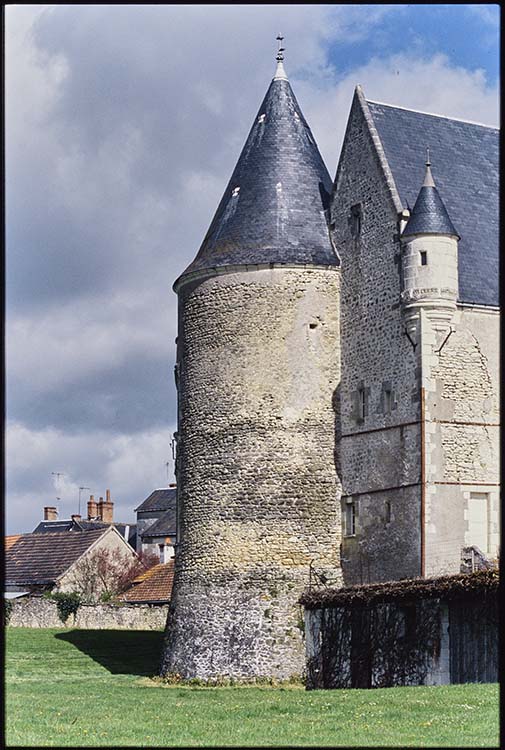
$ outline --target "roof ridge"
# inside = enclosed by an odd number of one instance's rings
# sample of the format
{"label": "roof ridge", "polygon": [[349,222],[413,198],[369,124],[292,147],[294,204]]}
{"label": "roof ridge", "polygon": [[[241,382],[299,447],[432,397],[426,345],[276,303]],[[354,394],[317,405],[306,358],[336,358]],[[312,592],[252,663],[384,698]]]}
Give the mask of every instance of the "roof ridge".
{"label": "roof ridge", "polygon": [[500,128],[475,121],[462,118],[448,116],[436,113],[419,110],[399,105],[395,105],[376,100],[366,99],[367,102],[371,104],[377,104],[388,107],[426,115],[459,122],[462,122],[488,128],[499,132]]}

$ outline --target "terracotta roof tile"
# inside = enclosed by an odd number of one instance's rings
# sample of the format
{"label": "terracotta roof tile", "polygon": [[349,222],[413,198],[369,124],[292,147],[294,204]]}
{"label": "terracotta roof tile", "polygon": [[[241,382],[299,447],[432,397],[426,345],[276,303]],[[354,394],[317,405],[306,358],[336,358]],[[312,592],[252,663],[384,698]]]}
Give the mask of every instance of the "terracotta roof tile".
{"label": "terracotta roof tile", "polygon": [[15,544],[17,540],[21,538],[22,534],[17,534],[19,535],[10,535],[5,537],[5,550],[6,552]]}
{"label": "terracotta roof tile", "polygon": [[159,564],[137,577],[130,588],[121,596],[121,600],[129,602],[170,602],[174,572],[174,561],[172,560],[167,563]]}

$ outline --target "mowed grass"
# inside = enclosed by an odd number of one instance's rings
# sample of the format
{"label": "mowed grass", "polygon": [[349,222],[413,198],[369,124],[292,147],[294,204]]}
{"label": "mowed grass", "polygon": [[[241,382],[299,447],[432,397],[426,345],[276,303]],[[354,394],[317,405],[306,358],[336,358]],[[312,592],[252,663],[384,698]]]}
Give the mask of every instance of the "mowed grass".
{"label": "mowed grass", "polygon": [[498,686],[494,684],[355,690],[306,691],[302,686],[208,688],[189,686],[161,686],[150,677],[156,674],[162,642],[162,632],[134,631],[99,631],[8,628],[6,632],[6,745],[33,746],[307,746],[386,746],[407,747],[452,746],[467,747],[498,746]]}

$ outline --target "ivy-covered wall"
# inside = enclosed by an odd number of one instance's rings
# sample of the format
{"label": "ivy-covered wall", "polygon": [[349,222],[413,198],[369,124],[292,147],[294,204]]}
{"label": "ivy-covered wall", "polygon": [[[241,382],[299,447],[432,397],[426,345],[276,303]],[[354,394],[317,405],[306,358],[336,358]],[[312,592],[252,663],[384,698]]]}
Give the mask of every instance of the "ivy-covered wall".
{"label": "ivy-covered wall", "polygon": [[364,688],[406,685],[429,685],[470,682],[496,682],[498,677],[498,572],[486,571],[467,575],[449,576],[437,579],[420,579],[336,590],[308,591],[301,600],[305,607],[305,625],[308,689],[325,688]]}

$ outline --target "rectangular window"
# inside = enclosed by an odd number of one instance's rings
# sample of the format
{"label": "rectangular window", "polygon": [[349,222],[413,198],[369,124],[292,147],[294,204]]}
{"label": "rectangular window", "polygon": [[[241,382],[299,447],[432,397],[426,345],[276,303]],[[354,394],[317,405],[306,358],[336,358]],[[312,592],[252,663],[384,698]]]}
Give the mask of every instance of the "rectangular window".
{"label": "rectangular window", "polygon": [[392,394],[391,389],[385,389],[384,392],[384,413],[387,414],[391,413],[392,409]]}
{"label": "rectangular window", "polygon": [[391,509],[391,503],[390,501],[386,501],[385,506],[385,521],[386,523],[390,523],[392,518]]}
{"label": "rectangular window", "polygon": [[354,501],[347,501],[345,509],[345,536],[351,536],[355,535],[356,529],[356,507]]}
{"label": "rectangular window", "polygon": [[351,232],[352,236],[356,238],[361,235],[362,227],[362,208],[361,204],[356,204],[351,207],[351,215],[350,220]]}
{"label": "rectangular window", "polygon": [[468,501],[467,518],[468,524],[465,541],[468,546],[476,546],[485,555],[489,555],[489,495],[486,493],[471,493]]}
{"label": "rectangular window", "polygon": [[421,261],[421,265],[427,265],[427,252],[425,251],[421,251],[420,253]]}
{"label": "rectangular window", "polygon": [[364,421],[366,413],[366,396],[364,387],[358,390],[358,421]]}
{"label": "rectangular window", "polygon": [[165,546],[164,544],[160,544],[158,545],[159,549],[159,555],[160,563],[164,563],[165,561]]}

